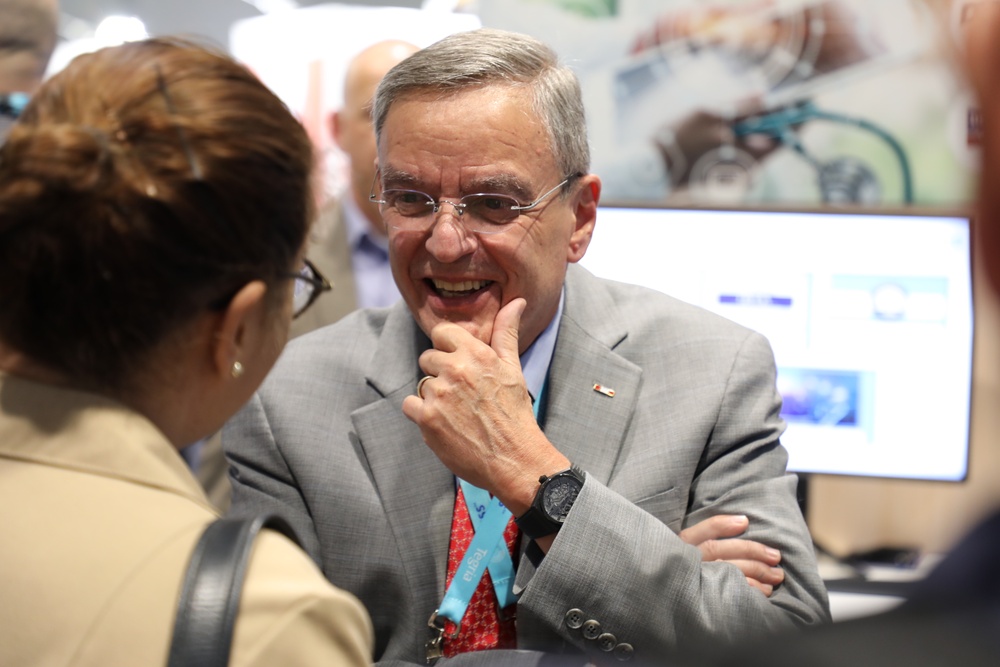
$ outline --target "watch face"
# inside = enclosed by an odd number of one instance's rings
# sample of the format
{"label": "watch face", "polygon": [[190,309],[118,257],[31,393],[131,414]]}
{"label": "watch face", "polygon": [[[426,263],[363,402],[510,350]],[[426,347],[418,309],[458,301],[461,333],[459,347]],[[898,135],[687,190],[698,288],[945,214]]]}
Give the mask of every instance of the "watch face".
{"label": "watch face", "polygon": [[578,479],[568,476],[557,476],[547,484],[543,497],[543,510],[545,514],[556,521],[563,522],[572,506],[579,492],[581,485]]}

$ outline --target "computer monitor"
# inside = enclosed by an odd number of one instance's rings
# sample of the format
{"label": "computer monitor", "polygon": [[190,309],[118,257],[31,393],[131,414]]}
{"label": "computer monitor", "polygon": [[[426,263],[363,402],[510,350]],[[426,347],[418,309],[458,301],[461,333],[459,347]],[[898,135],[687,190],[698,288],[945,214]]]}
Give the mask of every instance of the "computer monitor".
{"label": "computer monitor", "polygon": [[969,216],[964,214],[921,211],[687,209],[613,205],[600,207],[593,240],[581,264],[599,276],[649,287],[715,312],[766,335],[774,351],[787,429],[781,439],[789,454],[789,470],[798,472],[949,481],[963,481],[967,474],[973,346],[973,313]]}

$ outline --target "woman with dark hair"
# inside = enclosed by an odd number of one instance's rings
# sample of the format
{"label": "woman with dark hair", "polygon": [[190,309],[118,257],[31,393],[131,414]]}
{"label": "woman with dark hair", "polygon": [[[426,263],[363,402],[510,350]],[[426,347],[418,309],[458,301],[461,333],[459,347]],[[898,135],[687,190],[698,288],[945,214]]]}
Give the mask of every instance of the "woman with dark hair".
{"label": "woman with dark hair", "polygon": [[[5,532],[0,557],[0,665],[165,665],[181,583],[192,549],[205,527],[217,517],[177,450],[217,430],[257,389],[284,346],[291,320],[329,285],[302,257],[313,209],[311,143],[288,109],[247,70],[222,54],[179,40],[147,40],[81,56],[40,88],[0,149],[0,524]],[[371,659],[371,624],[356,598],[331,586],[308,557],[284,537],[266,530],[258,539],[248,569],[233,639],[230,665],[363,664]]]}

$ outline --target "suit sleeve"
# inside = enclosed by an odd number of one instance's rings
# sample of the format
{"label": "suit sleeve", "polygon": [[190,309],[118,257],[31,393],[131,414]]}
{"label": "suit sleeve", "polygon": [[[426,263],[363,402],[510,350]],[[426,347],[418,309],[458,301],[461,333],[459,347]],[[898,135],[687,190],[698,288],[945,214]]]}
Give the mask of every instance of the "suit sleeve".
{"label": "suit sleeve", "polygon": [[[723,562],[702,563],[700,550],[684,543],[662,517],[641,508],[590,475],[554,544],[535,571],[530,565],[518,572],[518,585],[524,587],[518,610],[519,633],[555,632],[572,645],[598,656],[602,650],[643,663],[657,661],[666,653],[699,650],[707,643],[734,642],[773,631],[829,620],[826,592],[817,570],[811,539],[795,498],[796,477],[785,474],[787,456],[778,439],[785,425],[780,417],[780,397],[775,390],[775,367],[769,345],[762,336],[750,332],[738,347],[691,485],[682,528],[717,514],[746,514],[751,521],[746,537],[780,549],[786,578],[770,598],[748,585],[740,569]],[[665,443],[633,443],[650,454],[651,462],[672,456]]]}
{"label": "suit sleeve", "polygon": [[230,465],[230,480],[232,487],[232,505],[228,515],[237,517],[252,516],[261,512],[276,513],[286,519],[295,531],[304,549],[317,564],[321,563],[319,539],[311,516],[288,465],[278,447],[259,393],[256,393],[238,414],[227,423],[223,431],[222,443]]}

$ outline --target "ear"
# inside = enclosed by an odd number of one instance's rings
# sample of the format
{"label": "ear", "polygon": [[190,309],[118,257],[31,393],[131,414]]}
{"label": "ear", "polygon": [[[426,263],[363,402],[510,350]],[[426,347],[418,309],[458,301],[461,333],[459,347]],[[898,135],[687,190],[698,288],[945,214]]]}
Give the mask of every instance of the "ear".
{"label": "ear", "polygon": [[342,143],[343,123],[341,116],[342,111],[338,110],[330,113],[329,118],[329,126],[332,138],[339,148],[343,149]]}
{"label": "ear", "polygon": [[590,173],[581,177],[581,182],[573,201],[573,209],[576,217],[574,229],[571,235],[567,250],[567,261],[571,263],[579,262],[584,256],[591,241],[596,221],[597,209],[601,191],[601,182],[598,176]]}
{"label": "ear", "polygon": [[219,319],[213,338],[212,360],[214,372],[220,377],[227,378],[232,377],[234,363],[238,361],[244,363],[250,354],[261,326],[267,320],[263,315],[267,305],[264,300],[268,289],[263,281],[255,280],[244,285],[231,300]]}

